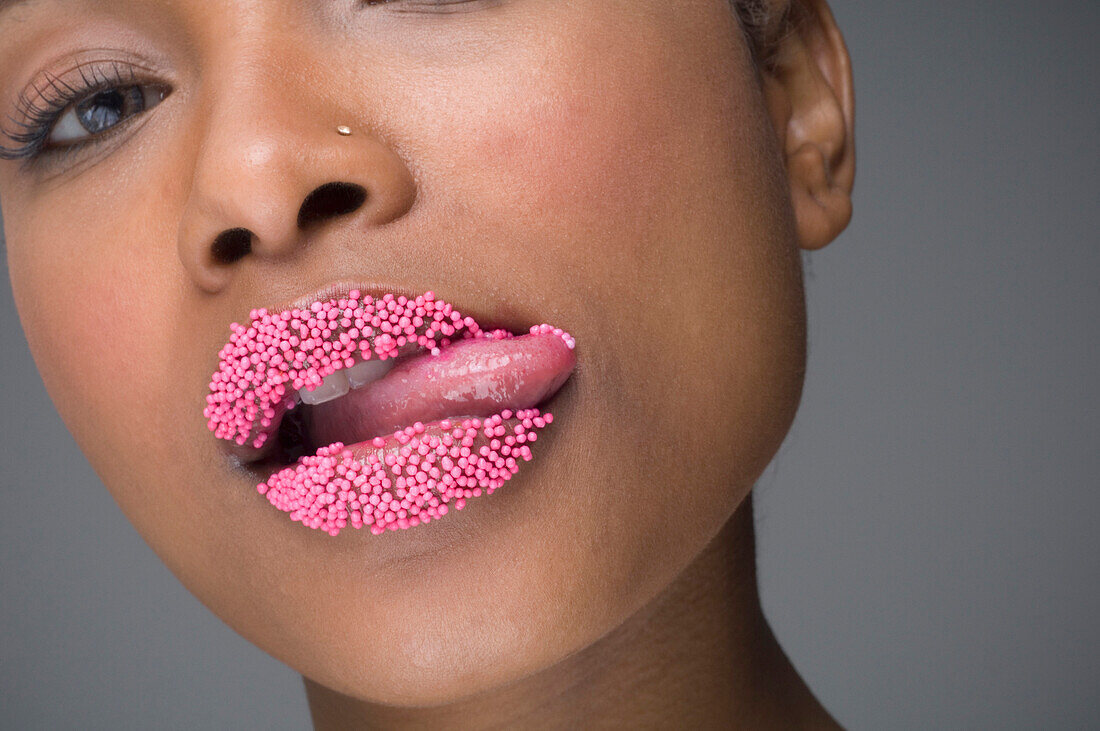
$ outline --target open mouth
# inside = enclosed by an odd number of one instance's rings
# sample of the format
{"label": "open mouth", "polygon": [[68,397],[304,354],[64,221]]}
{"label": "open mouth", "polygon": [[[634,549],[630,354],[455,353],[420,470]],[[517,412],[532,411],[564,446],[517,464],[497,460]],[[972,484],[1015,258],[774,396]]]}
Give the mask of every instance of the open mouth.
{"label": "open mouth", "polygon": [[548,332],[493,340],[475,337],[452,343],[435,352],[418,350],[395,358],[356,360],[355,364],[325,377],[322,385],[313,390],[303,387],[296,396],[296,405],[284,413],[273,438],[273,462],[286,465],[335,442],[353,445],[388,436],[415,423],[432,424],[445,418],[454,422],[473,417],[487,418],[505,409],[516,411],[539,406],[556,393],[571,371],[571,353],[560,337]]}
{"label": "open mouth", "polygon": [[531,459],[530,444],[554,417],[540,410],[568,379],[575,365],[572,336],[544,323],[519,336],[502,329],[486,330],[428,292],[413,299],[388,294],[376,299],[352,290],[308,306],[276,313],[254,309],[249,327],[233,324],[233,336],[221,352],[204,413],[215,436],[233,443],[230,449],[246,466],[267,477],[256,488],[293,519],[335,535],[343,526],[369,527],[373,533],[416,526],[463,507],[467,498],[491,492],[518,471],[518,461]]}

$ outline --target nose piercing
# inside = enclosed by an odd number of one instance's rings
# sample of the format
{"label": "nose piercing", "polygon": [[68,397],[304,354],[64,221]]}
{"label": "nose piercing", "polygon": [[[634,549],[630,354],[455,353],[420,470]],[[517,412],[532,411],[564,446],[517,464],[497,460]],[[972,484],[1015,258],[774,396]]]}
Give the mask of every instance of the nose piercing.
{"label": "nose piercing", "polygon": [[352,131],[350,127],[346,125],[340,125],[335,129],[340,135],[344,136],[348,136],[352,134]]}

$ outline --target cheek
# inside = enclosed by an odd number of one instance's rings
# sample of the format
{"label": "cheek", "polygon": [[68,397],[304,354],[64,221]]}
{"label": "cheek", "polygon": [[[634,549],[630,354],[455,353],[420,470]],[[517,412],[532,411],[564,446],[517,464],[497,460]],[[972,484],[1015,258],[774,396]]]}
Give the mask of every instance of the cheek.
{"label": "cheek", "polygon": [[45,196],[26,209],[9,231],[9,261],[15,298],[32,354],[55,406],[85,454],[107,484],[137,491],[132,461],[118,457],[135,451],[135,435],[172,434],[163,422],[166,393],[164,364],[170,362],[167,333],[169,298],[179,280],[170,280],[172,261],[164,244],[165,234],[146,225],[159,209],[153,193],[128,191],[125,187],[117,190],[109,205]]}
{"label": "cheek", "polygon": [[[603,411],[607,433],[619,434],[622,464],[638,463],[629,446],[643,440],[656,445],[646,472],[657,463],[669,474],[678,459],[703,460],[716,469],[698,484],[737,484],[740,496],[779,447],[800,396],[804,351],[804,308],[792,217],[770,130],[751,75],[718,33],[699,31],[693,43],[635,19],[630,28],[611,34],[594,22],[569,34],[569,52],[524,60],[515,67],[536,70],[477,98],[455,163],[466,198],[491,211],[490,219],[512,222],[511,239],[539,243],[523,251],[531,266],[577,303],[591,345],[578,372]],[[697,490],[701,501],[713,500],[713,492]],[[666,437],[688,434],[703,425],[690,439]]]}

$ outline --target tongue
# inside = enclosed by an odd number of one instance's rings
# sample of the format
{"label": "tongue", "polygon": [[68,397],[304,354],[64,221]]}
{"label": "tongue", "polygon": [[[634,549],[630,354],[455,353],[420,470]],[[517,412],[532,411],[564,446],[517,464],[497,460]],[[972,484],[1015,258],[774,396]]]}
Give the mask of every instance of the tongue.
{"label": "tongue", "polygon": [[445,347],[439,355],[425,354],[396,365],[383,378],[351,391],[344,396],[312,407],[309,413],[309,438],[316,447],[339,441],[349,445],[390,434],[418,421],[425,423],[449,417],[467,416],[488,417],[504,409],[518,410],[534,407],[554,394],[569,376],[575,366],[575,355],[561,337],[552,333],[537,333],[496,340],[478,337],[459,340]]}

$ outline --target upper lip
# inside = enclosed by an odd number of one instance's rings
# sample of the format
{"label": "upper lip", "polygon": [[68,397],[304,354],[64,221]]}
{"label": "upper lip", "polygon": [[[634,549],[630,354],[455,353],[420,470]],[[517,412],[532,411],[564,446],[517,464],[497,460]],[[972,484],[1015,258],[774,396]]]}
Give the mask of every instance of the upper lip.
{"label": "upper lip", "polygon": [[359,290],[362,300],[369,296],[377,300],[387,294],[391,294],[396,298],[403,295],[410,300],[432,290],[437,301],[444,301],[451,305],[462,314],[473,318],[482,330],[504,329],[514,333],[527,330],[538,322],[527,322],[528,318],[502,303],[495,303],[488,308],[460,306],[443,292],[429,288],[416,289],[373,283],[358,282],[353,280],[339,280],[322,286],[308,293],[289,300],[262,306],[267,312],[274,313],[306,308],[315,301],[344,298],[353,290]]}
{"label": "upper lip", "polygon": [[[352,290],[360,291],[360,301],[364,301],[368,296],[377,300],[390,293],[396,299],[403,295],[410,301],[432,290],[436,302],[445,302],[462,316],[472,318],[480,330],[487,332],[497,329],[503,329],[513,334],[524,334],[539,322],[523,316],[519,311],[503,304],[495,304],[490,312],[474,308],[460,307],[444,293],[433,290],[423,289],[419,290],[346,280],[338,280],[290,300],[254,308],[250,313],[248,320],[240,323],[245,329],[264,312],[271,314],[307,309],[314,302],[346,298]],[[254,448],[251,444],[239,445],[230,439],[220,439],[223,446],[238,459],[245,463],[261,463],[271,460],[269,448]],[[277,432],[284,414],[280,412],[275,421],[265,430],[270,434],[264,447],[273,447],[273,436]],[[401,349],[405,357],[415,356],[424,351],[421,345],[413,343]]]}

